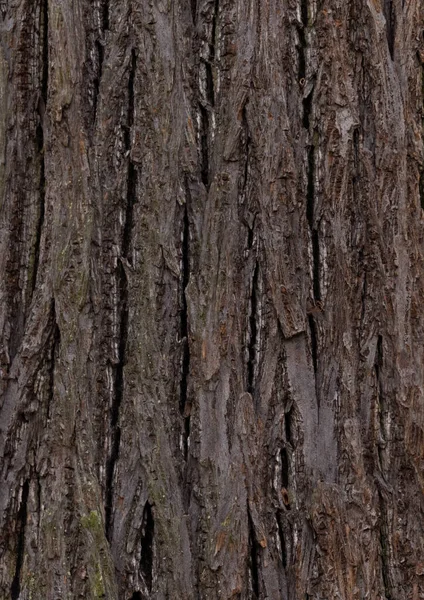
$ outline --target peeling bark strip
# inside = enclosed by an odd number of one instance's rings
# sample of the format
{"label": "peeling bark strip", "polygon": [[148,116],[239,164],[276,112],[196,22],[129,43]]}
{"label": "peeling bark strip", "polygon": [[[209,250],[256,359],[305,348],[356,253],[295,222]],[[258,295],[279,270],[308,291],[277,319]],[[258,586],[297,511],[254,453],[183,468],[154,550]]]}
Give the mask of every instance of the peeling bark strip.
{"label": "peeling bark strip", "polygon": [[122,258],[118,263],[117,269],[118,289],[118,297],[120,312],[118,353],[118,363],[114,369],[114,392],[110,416],[111,446],[111,452],[106,465],[105,518],[106,539],[111,540],[113,523],[113,483],[115,466],[119,456],[119,452],[121,433],[119,422],[120,410],[124,394],[124,370],[126,359],[126,352],[128,333],[128,283],[123,261],[131,263],[130,251],[131,247],[133,223],[133,209],[136,198],[137,174],[131,158],[131,130],[134,120],[134,81],[136,69],[136,51],[132,49],[128,82],[128,104],[127,123],[124,135],[124,147],[128,155],[127,192],[126,210],[122,236],[122,242],[121,246]]}
{"label": "peeling bark strip", "polygon": [[27,521],[27,508],[29,493],[29,482],[27,479],[22,486],[22,491],[20,507],[17,516],[17,525],[16,523],[17,535],[16,566],[15,573],[10,590],[11,596],[11,600],[19,600],[21,589],[21,570],[23,565],[25,548],[25,533]]}
{"label": "peeling bark strip", "polygon": [[40,97],[38,103],[38,122],[36,130],[36,137],[37,153],[39,157],[40,164],[39,189],[39,211],[34,251],[34,263],[32,276],[32,293],[35,289],[39,263],[39,259],[41,236],[45,212],[45,194],[46,182],[45,177],[44,126],[48,95],[49,57],[48,40],[49,36],[48,17],[48,0],[42,0],[40,12],[40,27],[42,43],[41,50],[41,76]]}
{"label": "peeling bark strip", "polygon": [[153,572],[153,549],[154,527],[154,521],[151,504],[147,501],[144,508],[141,535],[141,547],[140,570],[149,592],[152,592]]}
{"label": "peeling bark strip", "polygon": [[180,323],[180,337],[182,345],[182,358],[180,388],[180,402],[179,404],[180,412],[184,419],[183,446],[184,458],[187,459],[188,455],[188,447],[190,432],[190,407],[188,403],[187,393],[188,387],[188,379],[190,368],[190,349],[186,289],[188,285],[190,277],[190,227],[188,213],[187,199],[186,199],[183,216],[182,239],[181,249],[182,249],[180,291],[181,300]]}

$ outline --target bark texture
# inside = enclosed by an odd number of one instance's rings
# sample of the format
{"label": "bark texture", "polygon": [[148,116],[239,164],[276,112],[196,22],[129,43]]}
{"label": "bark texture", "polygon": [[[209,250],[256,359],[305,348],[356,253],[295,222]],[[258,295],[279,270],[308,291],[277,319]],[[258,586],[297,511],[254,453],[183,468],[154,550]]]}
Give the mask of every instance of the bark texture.
{"label": "bark texture", "polygon": [[424,597],[424,308],[423,3],[416,0],[0,0],[0,370],[0,598],[15,600],[107,599],[112,600],[266,600],[418,600]]}

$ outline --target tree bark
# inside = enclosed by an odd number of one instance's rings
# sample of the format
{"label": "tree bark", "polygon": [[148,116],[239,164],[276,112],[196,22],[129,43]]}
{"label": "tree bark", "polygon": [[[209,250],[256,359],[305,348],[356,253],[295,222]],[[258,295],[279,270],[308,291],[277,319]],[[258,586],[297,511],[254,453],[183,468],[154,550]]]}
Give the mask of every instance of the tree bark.
{"label": "tree bark", "polygon": [[15,600],[280,599],[418,600],[424,597],[424,425],[423,108],[424,14],[422,0],[120,0],[1,0],[0,5],[0,300],[1,304],[0,505],[0,598]]}

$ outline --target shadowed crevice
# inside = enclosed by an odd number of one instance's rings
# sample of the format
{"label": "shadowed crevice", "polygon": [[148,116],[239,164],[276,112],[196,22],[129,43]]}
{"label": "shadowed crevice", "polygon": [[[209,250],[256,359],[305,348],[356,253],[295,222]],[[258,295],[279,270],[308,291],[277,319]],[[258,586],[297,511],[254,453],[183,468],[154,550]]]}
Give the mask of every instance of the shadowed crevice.
{"label": "shadowed crevice", "polygon": [[140,570],[149,592],[152,592],[153,574],[153,550],[154,528],[155,528],[152,508],[151,504],[147,501],[144,507],[140,541],[141,547]]}
{"label": "shadowed crevice", "polygon": [[253,273],[252,280],[250,298],[249,330],[248,349],[247,376],[247,391],[254,396],[258,363],[258,344],[259,326],[258,322],[259,304],[259,263],[256,261]]}
{"label": "shadowed crevice", "polygon": [[380,492],[380,516],[379,539],[380,549],[381,567],[381,571],[384,589],[385,600],[394,600],[392,583],[390,569],[390,546],[388,526],[388,518],[386,504],[386,502]]}
{"label": "shadowed crevice", "polygon": [[20,507],[17,516],[16,529],[17,527],[17,538],[16,561],[15,574],[10,588],[11,600],[19,600],[21,589],[21,572],[24,560],[25,546],[25,536],[28,512],[27,506],[29,494],[29,482],[27,479],[22,486],[22,491]]}
{"label": "shadowed crevice", "polygon": [[183,425],[183,449],[185,461],[187,460],[189,443],[190,429],[190,406],[188,400],[188,381],[190,369],[190,351],[189,336],[188,313],[186,291],[190,277],[190,225],[188,211],[187,198],[186,200],[182,222],[181,263],[180,292],[180,336],[182,347],[182,353],[179,408],[180,413],[184,420]]}
{"label": "shadowed crevice", "polygon": [[40,15],[40,29],[42,42],[41,63],[41,78],[40,95],[38,105],[38,122],[36,130],[36,142],[37,152],[39,159],[39,181],[38,185],[39,195],[39,203],[38,216],[34,248],[34,254],[33,271],[31,275],[32,287],[32,294],[35,290],[39,263],[39,259],[42,231],[45,214],[45,196],[46,186],[45,163],[45,124],[48,95],[49,61],[49,39],[48,0],[42,0]]}
{"label": "shadowed crevice", "polygon": [[280,547],[281,557],[281,561],[284,568],[286,568],[288,563],[287,547],[286,538],[284,531],[283,525],[283,521],[284,515],[283,517],[282,511],[277,511],[276,516],[278,536]]}
{"label": "shadowed crevice", "polygon": [[419,194],[421,210],[422,208],[424,211],[424,172],[423,170],[420,174],[419,185]]}
{"label": "shadowed crevice", "polygon": [[54,387],[56,364],[57,359],[59,355],[59,351],[61,339],[60,330],[57,322],[56,313],[55,302],[53,298],[51,311],[52,317],[52,323],[51,346],[50,354],[49,377],[49,391],[46,412],[46,417],[48,421],[50,419],[51,407],[54,400]]}
{"label": "shadowed crevice", "polygon": [[131,250],[133,223],[133,215],[134,205],[136,201],[137,173],[131,158],[131,130],[134,120],[134,84],[136,69],[136,56],[134,48],[131,53],[128,82],[128,101],[127,122],[124,132],[124,144],[125,152],[128,156],[127,177],[127,191],[125,217],[122,234],[121,249],[121,259],[117,264],[117,290],[119,313],[118,361],[113,370],[113,396],[110,414],[111,450],[106,464],[105,515],[105,527],[107,539],[111,541],[113,522],[113,502],[115,466],[119,456],[121,433],[119,424],[120,410],[124,395],[124,372],[128,334],[128,282],[124,263],[131,263]]}
{"label": "shadowed crevice", "polygon": [[209,135],[209,115],[207,109],[201,104],[199,104],[200,118],[200,129],[199,133],[200,137],[200,157],[201,175],[201,179],[207,190],[210,188],[209,157],[208,137]]}
{"label": "shadowed crevice", "polygon": [[260,546],[257,539],[253,521],[251,515],[249,508],[248,509],[249,542],[249,548],[250,552],[249,559],[249,566],[251,585],[252,586],[253,600],[258,600],[260,591],[259,578],[260,563],[259,556],[259,550]]}
{"label": "shadowed crevice", "polygon": [[389,51],[392,61],[394,60],[394,52],[396,29],[396,15],[393,0],[384,0],[383,8],[383,12],[385,17],[386,23],[386,32],[387,40]]}
{"label": "shadowed crevice", "polygon": [[98,21],[99,29],[99,38],[95,42],[96,66],[96,74],[93,83],[93,108],[94,122],[96,121],[99,95],[101,82],[103,73],[105,37],[105,33],[109,28],[109,0],[102,0],[99,9],[99,17]]}

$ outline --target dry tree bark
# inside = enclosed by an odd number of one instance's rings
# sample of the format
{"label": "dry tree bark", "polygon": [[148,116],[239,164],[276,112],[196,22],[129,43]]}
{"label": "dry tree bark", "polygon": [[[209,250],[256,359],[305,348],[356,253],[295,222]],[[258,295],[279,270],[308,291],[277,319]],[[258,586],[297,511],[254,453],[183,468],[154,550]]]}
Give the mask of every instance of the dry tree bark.
{"label": "dry tree bark", "polygon": [[417,600],[424,597],[424,419],[423,114],[424,8],[421,0],[46,0],[0,0],[1,385],[0,426],[0,598],[15,600],[106,599],[355,599]]}

